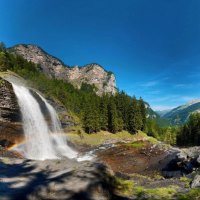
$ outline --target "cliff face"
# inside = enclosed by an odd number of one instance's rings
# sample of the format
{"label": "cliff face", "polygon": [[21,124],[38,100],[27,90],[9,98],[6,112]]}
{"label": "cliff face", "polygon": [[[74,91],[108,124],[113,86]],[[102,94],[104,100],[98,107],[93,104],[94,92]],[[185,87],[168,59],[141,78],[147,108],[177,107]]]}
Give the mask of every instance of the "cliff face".
{"label": "cliff face", "polygon": [[96,94],[101,95],[104,93],[108,93],[115,94],[116,92],[116,82],[114,74],[111,73],[104,70],[100,65],[96,64],[89,64],[82,67],[74,66],[76,67],[70,67],[64,64],[63,62],[47,53],[39,47],[34,45],[16,45],[10,49],[11,51],[36,64],[40,65],[40,70],[51,78],[54,78],[68,81],[72,83],[76,87],[80,88],[82,83],[85,82],[85,83],[93,85],[94,84],[97,89]]}
{"label": "cliff face", "polygon": [[19,141],[23,138],[23,133],[21,121],[21,115],[17,100],[13,91],[12,85],[8,82],[7,81],[0,78],[0,145],[5,146],[9,146],[13,143],[17,143]]}

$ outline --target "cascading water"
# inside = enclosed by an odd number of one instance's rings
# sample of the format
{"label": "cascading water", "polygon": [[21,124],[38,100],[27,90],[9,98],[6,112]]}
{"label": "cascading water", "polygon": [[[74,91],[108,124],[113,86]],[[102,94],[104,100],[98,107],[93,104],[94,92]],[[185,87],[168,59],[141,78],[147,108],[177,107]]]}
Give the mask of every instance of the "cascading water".
{"label": "cascading water", "polygon": [[23,151],[27,158],[36,160],[55,159],[61,157],[73,158],[77,157],[77,152],[73,151],[67,144],[64,139],[62,135],[56,133],[62,133],[61,125],[58,119],[58,117],[53,107],[48,103],[44,97],[37,93],[44,102],[50,114],[51,119],[52,123],[53,131],[51,132],[45,119],[42,113],[39,105],[37,101],[26,87],[12,83],[13,88],[19,103],[20,109],[22,113],[23,125],[24,133],[26,138],[26,142]]}
{"label": "cascading water", "polygon": [[[53,133],[55,133],[56,134],[52,134],[53,142],[55,143],[55,147],[58,153],[62,156],[68,157],[69,158],[73,158],[77,157],[77,152],[76,152],[73,150],[67,145],[66,138],[62,136],[63,132],[61,126],[61,124],[59,120],[58,116],[54,108],[48,103],[46,99],[39,94],[37,93],[44,102],[50,114],[52,125]],[[61,134],[58,134],[59,133]]]}
{"label": "cascading water", "polygon": [[47,124],[43,116],[38,103],[27,88],[23,87],[25,86],[16,85],[12,83],[13,88],[15,93],[17,97],[21,112],[22,112],[23,126],[24,132],[26,139],[25,147],[24,152],[26,157],[30,159],[40,160],[49,159],[54,159],[57,157],[50,137],[49,136],[49,129]]}

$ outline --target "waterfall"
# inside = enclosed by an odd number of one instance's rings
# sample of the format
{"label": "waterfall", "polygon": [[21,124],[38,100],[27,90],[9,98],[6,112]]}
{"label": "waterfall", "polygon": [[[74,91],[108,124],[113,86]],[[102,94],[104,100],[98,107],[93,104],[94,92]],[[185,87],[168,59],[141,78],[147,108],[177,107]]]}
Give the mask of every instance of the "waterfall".
{"label": "waterfall", "polygon": [[55,110],[47,101],[47,100],[38,93],[37,93],[44,102],[46,106],[47,107],[50,114],[52,125],[53,133],[55,134],[52,134],[53,140],[55,144],[55,147],[58,153],[62,156],[68,157],[69,158],[73,158],[77,157],[77,152],[76,152],[73,150],[67,145],[66,138],[62,136],[63,132],[61,126],[61,124],[59,120],[58,116]]}
{"label": "waterfall", "polygon": [[53,128],[53,131],[51,131],[43,115],[38,102],[33,96],[29,90],[29,89],[23,86],[12,83],[13,88],[17,98],[18,102],[22,115],[23,124],[23,128],[26,140],[23,151],[26,158],[37,160],[54,159],[65,156],[63,157],[75,158],[78,154],[70,148],[67,144],[64,137],[57,133],[62,133],[61,125],[57,115],[54,109],[47,101],[44,97],[37,93],[44,102],[50,114],[51,119]]}

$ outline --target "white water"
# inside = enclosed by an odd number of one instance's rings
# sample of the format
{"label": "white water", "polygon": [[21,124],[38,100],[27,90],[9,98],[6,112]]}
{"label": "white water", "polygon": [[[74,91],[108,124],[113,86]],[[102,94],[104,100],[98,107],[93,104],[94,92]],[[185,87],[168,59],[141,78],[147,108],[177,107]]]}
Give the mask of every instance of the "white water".
{"label": "white water", "polygon": [[[77,153],[68,146],[66,141],[66,137],[64,137],[61,135],[63,132],[61,127],[61,123],[60,122],[57,114],[54,108],[48,103],[46,99],[39,94],[37,93],[44,102],[46,106],[47,107],[50,114],[52,124],[53,132],[53,133],[57,133],[52,135],[53,141],[55,145],[54,145],[58,153],[62,156],[68,157],[69,158],[73,158],[77,157]],[[59,132],[60,134],[60,135],[58,134]]]}
{"label": "white water", "polygon": [[80,162],[81,161],[92,160],[94,157],[93,152],[86,153],[85,155],[79,156],[77,152],[71,149],[68,145],[66,141],[66,137],[63,133],[60,122],[55,110],[47,101],[43,96],[36,92],[38,96],[42,99],[46,106],[50,115],[52,126],[52,132],[50,129],[43,115],[38,102],[31,93],[27,87],[13,83],[10,81],[12,85],[19,104],[22,115],[23,124],[23,128],[26,140],[24,144],[20,145],[17,149],[23,153],[25,157],[30,159],[37,160],[54,159],[58,159],[62,157],[75,158]]}
{"label": "white water", "polygon": [[43,116],[38,103],[34,97],[32,95],[28,89],[23,86],[12,84],[15,93],[17,97],[21,112],[22,112],[23,126],[24,133],[26,138],[26,142],[24,146],[24,153],[26,158],[37,160],[53,159],[57,158],[56,152],[50,137],[49,134],[49,129],[47,124]]}

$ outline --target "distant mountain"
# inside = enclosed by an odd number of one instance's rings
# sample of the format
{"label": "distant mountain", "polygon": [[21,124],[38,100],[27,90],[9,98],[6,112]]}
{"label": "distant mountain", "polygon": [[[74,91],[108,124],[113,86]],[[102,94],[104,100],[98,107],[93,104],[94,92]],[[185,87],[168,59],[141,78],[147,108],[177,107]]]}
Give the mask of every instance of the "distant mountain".
{"label": "distant mountain", "polygon": [[161,117],[165,115],[166,114],[171,111],[171,109],[168,109],[164,110],[156,110],[155,112]]}
{"label": "distant mountain", "polygon": [[146,101],[145,104],[147,114],[147,118],[150,119],[155,119],[159,118],[159,116],[150,106]]}
{"label": "distant mountain", "polygon": [[157,112],[158,111],[154,111],[146,101],[145,103],[147,115],[147,118],[156,122],[159,126],[164,127],[169,126],[169,124],[168,120],[165,119],[160,116]]}
{"label": "distant mountain", "polygon": [[41,71],[49,77],[70,82],[76,87],[80,88],[83,82],[95,86],[97,95],[101,95],[104,93],[108,93],[115,94],[117,90],[116,89],[116,82],[114,74],[111,72],[106,71],[103,67],[96,63],[88,64],[82,67],[76,66],[72,67],[65,65],[62,61],[55,57],[50,55],[38,46],[34,45],[18,44],[8,50],[13,53],[21,56],[25,59],[34,63],[38,65]]}
{"label": "distant mountain", "polygon": [[196,112],[200,112],[200,99],[198,99],[189,102],[183,105],[173,109],[169,112],[163,115],[162,117],[166,119],[171,123],[169,124],[175,125],[182,124],[187,121],[188,117],[189,119],[190,114]]}

